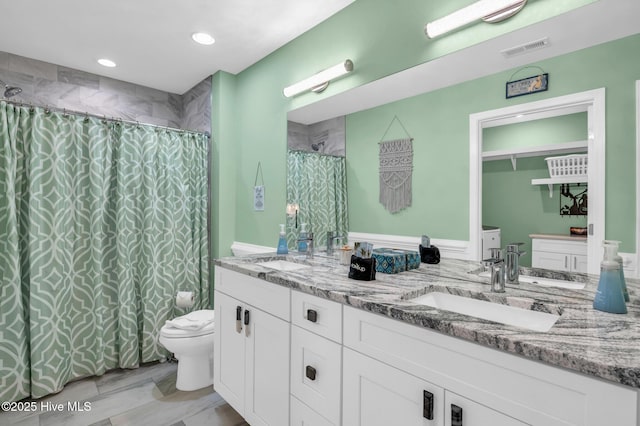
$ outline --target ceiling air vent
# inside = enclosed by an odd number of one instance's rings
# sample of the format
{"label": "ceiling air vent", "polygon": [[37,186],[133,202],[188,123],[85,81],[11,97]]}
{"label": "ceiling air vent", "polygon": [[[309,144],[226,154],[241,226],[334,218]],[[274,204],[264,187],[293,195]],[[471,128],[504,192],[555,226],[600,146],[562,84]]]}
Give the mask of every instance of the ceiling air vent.
{"label": "ceiling air vent", "polygon": [[548,37],[540,39],[500,51],[501,54],[506,58],[526,53],[546,47],[549,43]]}

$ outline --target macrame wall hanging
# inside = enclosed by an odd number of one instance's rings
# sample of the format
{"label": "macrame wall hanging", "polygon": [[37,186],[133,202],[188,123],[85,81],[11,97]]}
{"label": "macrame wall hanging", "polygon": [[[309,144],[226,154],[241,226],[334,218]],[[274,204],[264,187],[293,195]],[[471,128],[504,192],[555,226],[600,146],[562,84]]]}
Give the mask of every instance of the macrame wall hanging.
{"label": "macrame wall hanging", "polygon": [[[379,201],[389,212],[395,213],[411,205],[412,201],[412,182],[413,156],[412,139],[396,115],[394,117],[383,136],[379,145],[380,148],[379,157],[380,164],[379,169],[379,178],[380,186]],[[401,126],[407,136],[405,139],[384,140],[390,128],[395,121]]]}

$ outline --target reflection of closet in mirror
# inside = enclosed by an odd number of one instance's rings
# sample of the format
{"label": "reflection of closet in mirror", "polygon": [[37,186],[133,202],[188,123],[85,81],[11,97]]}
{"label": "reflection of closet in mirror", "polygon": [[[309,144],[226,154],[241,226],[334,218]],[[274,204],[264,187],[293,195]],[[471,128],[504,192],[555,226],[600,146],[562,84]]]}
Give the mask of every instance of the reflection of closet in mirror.
{"label": "reflection of closet in mirror", "polygon": [[[343,116],[308,125],[288,121],[287,180],[286,192],[288,204],[298,204],[297,224],[307,223],[307,231],[313,232],[315,248],[326,246],[328,233],[345,238],[341,239],[345,242],[348,229],[346,167],[345,117]],[[295,249],[300,230],[296,225],[296,221],[289,217],[287,221],[287,239],[289,247]]]}
{"label": "reflection of closet in mirror", "polygon": [[[531,234],[556,236],[560,235],[570,237],[570,227],[587,227],[587,216],[564,216],[560,214],[563,203],[567,205],[568,199],[560,196],[560,185],[532,185],[532,180],[549,178],[549,170],[545,158],[587,152],[587,112],[581,112],[561,116],[483,129],[482,216],[483,224],[500,228],[503,245],[510,242],[523,242],[526,254],[521,257],[520,262],[521,266],[532,266],[532,245]],[[586,241],[584,241],[584,249],[586,257]]]}
{"label": "reflection of closet in mirror", "polygon": [[[587,227],[588,231],[587,246],[587,269],[589,273],[598,273],[602,252],[601,241],[605,239],[605,166],[606,154],[605,124],[606,120],[605,89],[601,88],[506,107],[472,114],[469,116],[470,132],[469,140],[470,166],[470,192],[469,253],[471,259],[479,260],[482,252],[481,241],[483,219],[482,208],[483,130],[507,124],[522,123],[552,117],[562,117],[581,112],[587,113],[588,166],[587,174],[588,196]],[[512,214],[517,215],[515,208]],[[502,195],[508,198],[508,193]]]}

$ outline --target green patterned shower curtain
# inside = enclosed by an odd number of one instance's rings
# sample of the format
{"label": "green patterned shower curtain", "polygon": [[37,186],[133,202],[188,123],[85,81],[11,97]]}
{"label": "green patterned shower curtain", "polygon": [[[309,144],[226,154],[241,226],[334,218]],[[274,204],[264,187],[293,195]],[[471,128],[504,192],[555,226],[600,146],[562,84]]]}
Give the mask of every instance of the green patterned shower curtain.
{"label": "green patterned shower curtain", "polygon": [[336,231],[337,235],[346,237],[348,232],[346,165],[345,157],[339,157],[301,151],[288,150],[287,188],[287,203],[298,203],[300,210],[298,216],[298,228],[295,227],[295,218],[287,218],[287,241],[290,249],[297,249],[296,241],[299,233],[301,223],[307,223],[307,229],[314,232],[315,247],[321,247],[326,245],[326,235],[328,231]]}
{"label": "green patterned shower curtain", "polygon": [[182,312],[173,307],[177,290],[191,290],[197,294],[196,308],[206,307],[209,301],[207,227],[207,169],[208,139],[205,135],[109,121],[8,104],[3,101],[0,105],[0,355],[0,401],[11,401],[30,396],[37,398],[59,390],[71,379],[89,375],[99,375],[110,369],[135,367],[144,362],[162,359],[168,354],[157,342],[158,333],[165,320]]}

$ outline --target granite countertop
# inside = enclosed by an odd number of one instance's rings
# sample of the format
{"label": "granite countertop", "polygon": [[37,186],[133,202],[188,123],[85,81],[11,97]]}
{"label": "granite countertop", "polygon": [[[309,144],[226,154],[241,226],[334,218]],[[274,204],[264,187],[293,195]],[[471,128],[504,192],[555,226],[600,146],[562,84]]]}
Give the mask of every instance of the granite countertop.
{"label": "granite countertop", "polygon": [[[631,301],[627,304],[628,314],[622,315],[605,313],[593,309],[592,305],[598,282],[598,276],[583,274],[572,274],[570,279],[587,283],[582,290],[537,286],[533,284],[506,285],[506,293],[491,293],[488,280],[475,274],[480,268],[480,262],[445,259],[438,265],[421,264],[420,268],[396,274],[376,273],[376,281],[358,281],[347,278],[348,266],[340,265],[337,259],[317,255],[312,259],[305,259],[295,255],[280,256],[264,254],[242,257],[229,257],[214,260],[216,265],[277,284],[415,325],[538,361],[640,389],[640,279],[626,279]],[[535,332],[417,304],[409,299],[432,291],[438,291],[506,304],[532,310],[560,314],[560,318],[548,332]],[[304,263],[310,267],[288,272],[283,272],[260,266],[255,263],[278,259]],[[561,279],[550,271],[521,268],[521,273]]]}
{"label": "granite countertop", "polygon": [[585,235],[558,234],[530,234],[529,237],[533,239],[548,239],[561,240],[576,241],[580,241],[587,242],[587,236]]}

